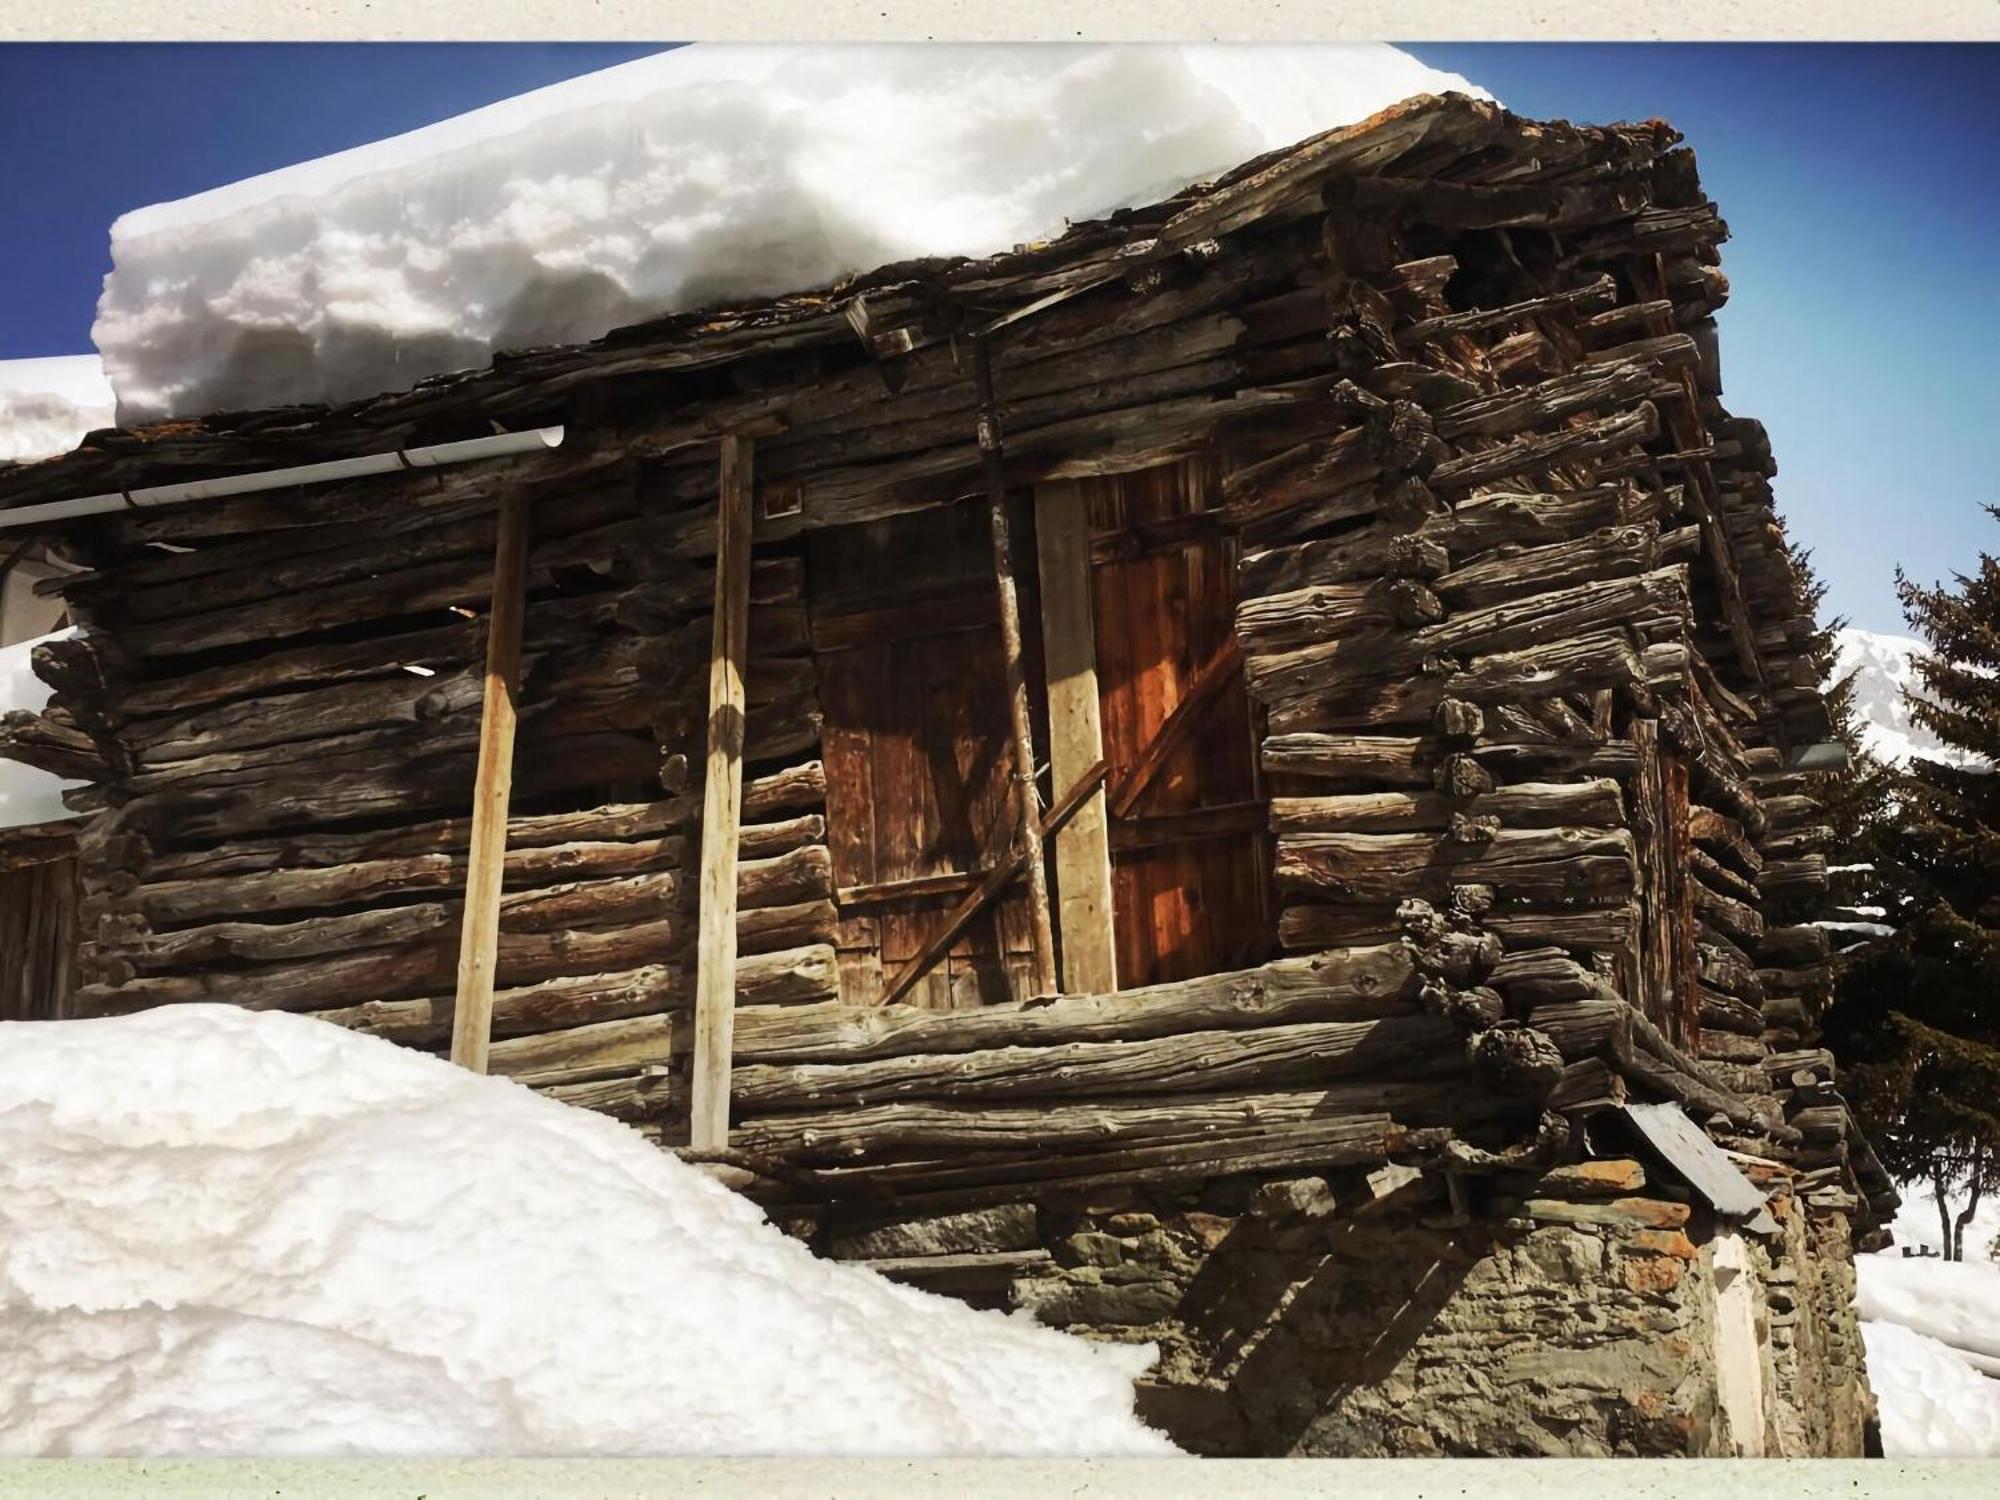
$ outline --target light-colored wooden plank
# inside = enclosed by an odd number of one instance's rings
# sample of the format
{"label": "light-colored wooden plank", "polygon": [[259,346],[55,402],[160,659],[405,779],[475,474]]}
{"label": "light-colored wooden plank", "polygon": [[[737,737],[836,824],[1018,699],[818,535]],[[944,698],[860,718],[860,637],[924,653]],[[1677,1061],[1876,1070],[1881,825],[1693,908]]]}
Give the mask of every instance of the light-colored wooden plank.
{"label": "light-colored wooden plank", "polygon": [[476,1073],[487,1072],[513,763],[529,542],[530,505],[525,490],[509,491],[500,501],[492,594],[489,615],[481,731],[468,850],[467,876],[451,1046],[451,1060]]}
{"label": "light-colored wooden plank", "polygon": [[709,706],[700,876],[694,1049],[691,1061],[690,1141],[696,1150],[727,1147],[736,965],[737,851],[741,813],[753,489],[753,443],[749,437],[730,435],[721,440],[714,616],[709,681]]}
{"label": "light-colored wooden plank", "polygon": [[[1088,516],[1085,499],[1076,480],[1038,485],[1035,494],[1052,777],[1055,786],[1070,786],[1104,756],[1092,607]],[[1054,842],[1064,991],[1083,995],[1117,990],[1111,866],[1105,791],[1096,790]]]}

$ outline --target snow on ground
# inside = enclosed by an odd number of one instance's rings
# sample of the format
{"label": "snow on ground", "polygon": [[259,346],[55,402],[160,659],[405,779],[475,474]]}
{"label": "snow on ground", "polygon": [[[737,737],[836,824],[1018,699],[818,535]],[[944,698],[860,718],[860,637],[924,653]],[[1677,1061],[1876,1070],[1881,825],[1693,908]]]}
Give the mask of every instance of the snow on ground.
{"label": "snow on ground", "polygon": [[977,1310],[814,1257],[743,1200],[611,1120],[309,1018],[197,1004],[123,1018],[0,1025],[0,1364],[0,1455],[1165,1455],[1175,1450],[1133,1416],[1133,1383],[1153,1349],[1089,1344],[1015,1316]]}
{"label": "snow on ground", "polygon": [[1857,1258],[1858,1308],[1868,1357],[1870,1382],[1880,1401],[1885,1452],[1891,1457],[2000,1457],[2000,1363],[2000,1264],[1988,1258],[1988,1249],[2000,1235],[2000,1204],[1988,1199],[1966,1228],[1964,1262],[1903,1255],[1901,1247],[1942,1249],[1942,1232],[1933,1191],[1924,1185],[1902,1186],[1903,1202],[1892,1225],[1897,1246]]}
{"label": "snow on ground", "polygon": [[1854,701],[1864,747],[1880,759],[1905,765],[1914,755],[1958,766],[1978,765],[1978,757],[1942,745],[1929,731],[1913,722],[1904,692],[1920,690],[1913,659],[1929,651],[1924,642],[1912,637],[1847,627],[1836,632],[1836,658],[1828,684],[1838,683],[1852,673],[1857,674]]}
{"label": "snow on ground", "polygon": [[1886,1252],[1857,1257],[1858,1291],[1857,1307],[1863,1320],[1894,1323],[1943,1342],[1986,1373],[2000,1376],[2000,1266],[1988,1260],[1945,1261],[1940,1259],[1902,1256],[1894,1247]]}
{"label": "snow on ground", "polygon": [[1862,1329],[1871,1385],[1878,1399],[1885,1456],[1892,1458],[1966,1458],[2000,1456],[2000,1382],[1980,1374],[1943,1343],[1893,1323],[1864,1321]]}
{"label": "snow on ground", "polygon": [[[0,829],[67,819],[73,815],[60,799],[63,788],[84,785],[11,760],[0,759]],[[31,656],[34,646],[73,632],[65,631],[0,647],[0,714],[15,710],[39,712],[46,704],[53,690],[33,673]]]}
{"label": "snow on ground", "polygon": [[126,423],[226,408],[351,399],[408,386],[429,373],[484,365],[498,349],[587,339],[650,315],[816,286],[903,257],[989,253],[1060,232],[1065,222],[1152,200],[1259,153],[1359,119],[1418,92],[1486,92],[1385,45],[698,45],[557,84],[402,136],[122,216],[112,228],[113,263],[93,329]]}
{"label": "snow on ground", "polygon": [[98,355],[0,360],[0,463],[32,460],[72,451],[88,431],[113,426],[115,399]]}

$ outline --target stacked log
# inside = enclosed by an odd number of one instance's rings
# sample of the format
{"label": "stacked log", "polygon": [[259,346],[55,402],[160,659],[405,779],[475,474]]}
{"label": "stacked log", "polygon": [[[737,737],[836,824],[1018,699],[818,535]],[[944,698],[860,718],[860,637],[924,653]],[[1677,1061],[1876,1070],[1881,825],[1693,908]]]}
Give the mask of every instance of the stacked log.
{"label": "stacked log", "polygon": [[[55,713],[94,727],[90,745],[107,769],[72,801],[97,812],[84,835],[80,1015],[203,1000],[294,1011],[432,1050],[449,1038],[470,820],[463,816],[475,750],[494,510],[489,494],[431,507],[363,493],[333,501],[308,525],[261,531],[250,501],[203,507],[199,547],[162,553],[98,535],[74,544],[97,564],[65,590],[86,635],[40,647],[37,669],[56,686]],[[494,1069],[560,1088],[591,1085],[586,1101],[628,1116],[663,1119],[685,1103],[649,1073],[672,1064],[665,1023],[691,1003],[692,871],[699,849],[700,800],[685,789],[686,765],[701,754],[709,585],[701,571],[675,559],[630,475],[536,498],[517,765],[497,963]],[[747,781],[739,846],[739,989],[747,1004],[815,1004],[833,995],[831,876],[801,563],[780,555],[759,560],[753,587]]]}
{"label": "stacked log", "polygon": [[[83,1001],[98,1012],[205,999],[298,1011],[430,1049],[447,1037],[497,493],[524,485],[535,495],[522,712],[501,928],[493,1069],[675,1140],[685,1121],[690,899],[702,831],[684,777],[702,751],[720,433],[759,432],[733,1094],[740,1148],[815,1174],[816,1189],[922,1200],[1439,1151],[1449,1130],[1501,1150],[1552,1112],[1583,1115],[1630,1098],[1675,1099],[1743,1150],[1827,1150],[1827,1118],[1773,1083],[1770,1054],[1808,1044],[1825,961],[1801,935],[1824,882],[1821,822],[1780,774],[1780,748],[1824,737],[1806,601],[1771,508],[1769,443],[1719,405],[1713,339],[1723,226],[1666,126],[1544,127],[1456,98],[1410,103],[1156,204],[987,260],[884,269],[827,293],[666,320],[320,415],[239,416],[104,445],[0,483],[0,504],[154,482],[153,464],[211,473],[537,422],[569,424],[563,449],[508,463],[104,517],[65,529],[66,599],[88,634],[42,648],[51,712],[0,728],[0,750],[85,775]],[[1222,477],[1210,524],[1241,540],[1237,634],[1256,703],[1287,959],[1157,990],[948,1012],[835,1003],[833,891],[800,534],[963,501],[986,484],[964,334],[992,341],[1009,485],[1090,476],[1212,454]]]}

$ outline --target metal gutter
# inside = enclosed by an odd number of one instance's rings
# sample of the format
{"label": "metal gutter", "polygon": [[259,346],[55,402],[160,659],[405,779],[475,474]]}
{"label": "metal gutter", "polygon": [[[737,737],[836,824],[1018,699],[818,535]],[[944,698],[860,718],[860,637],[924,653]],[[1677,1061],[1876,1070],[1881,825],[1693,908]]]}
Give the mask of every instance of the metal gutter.
{"label": "metal gutter", "polygon": [[163,507],[198,501],[400,471],[428,469],[560,447],[564,441],[565,427],[556,426],[272,470],[128,490],[123,490],[0,510],[0,531],[84,516]]}

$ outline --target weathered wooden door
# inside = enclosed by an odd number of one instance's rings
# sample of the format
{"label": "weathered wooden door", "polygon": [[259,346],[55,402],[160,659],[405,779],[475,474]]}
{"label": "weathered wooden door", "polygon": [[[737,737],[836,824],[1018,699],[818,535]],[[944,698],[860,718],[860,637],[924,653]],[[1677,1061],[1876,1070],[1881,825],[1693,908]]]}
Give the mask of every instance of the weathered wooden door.
{"label": "weathered wooden door", "polygon": [[59,1019],[68,1016],[77,930],[78,874],[74,857],[10,865],[4,849],[0,849],[0,1021]]}
{"label": "weathered wooden door", "polygon": [[[874,1004],[1013,838],[1008,712],[985,506],[971,503],[819,534],[812,544],[808,564],[813,639],[820,680],[829,844],[837,890],[842,999]],[[1032,949],[1024,899],[1019,885],[987,908],[905,998],[910,1003],[938,1008],[994,1003],[1030,993]]]}
{"label": "weathered wooden door", "polygon": [[1211,462],[1192,460],[1082,484],[1090,522],[1093,626],[1108,792],[1118,984],[1123,989],[1252,965],[1276,949],[1269,896],[1269,842],[1252,719],[1233,631],[1236,545],[1209,513],[1218,488]]}

